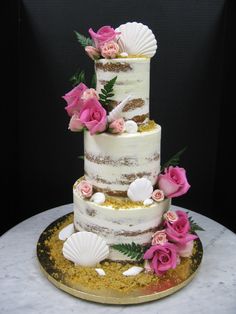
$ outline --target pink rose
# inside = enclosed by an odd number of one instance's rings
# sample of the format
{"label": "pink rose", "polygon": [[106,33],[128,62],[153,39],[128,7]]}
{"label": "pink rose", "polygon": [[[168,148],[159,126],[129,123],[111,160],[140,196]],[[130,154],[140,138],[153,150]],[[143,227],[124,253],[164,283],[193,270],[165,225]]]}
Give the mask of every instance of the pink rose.
{"label": "pink rose", "polygon": [[99,48],[106,43],[106,42],[111,41],[116,37],[116,35],[120,34],[120,32],[116,32],[111,26],[103,26],[95,33],[91,27],[89,30],[90,35],[94,41],[96,48]]}
{"label": "pink rose", "polygon": [[117,57],[119,51],[119,47],[118,44],[113,41],[112,41],[105,43],[101,48],[101,55],[105,58],[116,58],[116,55]]}
{"label": "pink rose", "polygon": [[89,99],[91,98],[95,98],[99,99],[98,93],[97,93],[95,89],[91,88],[86,90],[85,90],[83,94],[82,95],[81,99],[84,101]]}
{"label": "pink rose", "polygon": [[123,118],[118,118],[120,119],[115,120],[111,123],[109,124],[109,128],[111,131],[111,133],[120,133],[124,132],[125,127],[125,123]]}
{"label": "pink rose", "polygon": [[177,250],[175,245],[167,242],[162,245],[156,245],[152,246],[145,252],[144,257],[145,260],[151,260],[150,263],[151,268],[154,270],[157,275],[161,275],[165,273],[167,270],[175,268],[177,263]]}
{"label": "pink rose", "polygon": [[152,235],[152,245],[158,245],[156,244],[162,245],[168,241],[166,236],[165,229],[161,230],[160,230],[156,232]]}
{"label": "pink rose", "polygon": [[190,186],[187,180],[186,176],[186,172],[184,168],[170,166],[170,167],[165,169],[165,173],[164,174],[160,174],[158,178],[158,184],[159,188],[163,191],[166,197],[171,198],[179,196],[184,194],[189,190]]}
{"label": "pink rose", "polygon": [[82,130],[84,126],[81,122],[79,117],[79,113],[77,112],[75,112],[71,118],[70,120],[68,129],[69,129],[73,132],[78,132]]}
{"label": "pink rose", "polygon": [[87,46],[86,45],[85,50],[88,55],[92,60],[96,60],[100,58],[100,54],[99,49],[96,48],[92,46]]}
{"label": "pink rose", "polygon": [[85,125],[88,129],[89,130],[91,135],[92,135],[98,132],[103,132],[106,128],[107,122],[107,118],[106,111],[99,102],[96,98],[90,98],[84,102],[84,104],[80,112],[80,119],[81,123]]}
{"label": "pink rose", "polygon": [[177,216],[176,212],[172,211],[167,211],[164,215],[164,219],[170,222],[171,223],[172,223],[178,220],[178,216]]}
{"label": "pink rose", "polygon": [[73,112],[79,112],[82,106],[82,104],[81,97],[85,90],[87,90],[87,86],[85,84],[81,83],[75,87],[69,92],[62,97],[63,98],[65,99],[67,103],[67,107],[65,107],[69,116],[71,116],[75,113]]}
{"label": "pink rose", "polygon": [[91,184],[88,182],[84,180],[83,180],[77,185],[77,189],[79,192],[80,196],[87,198],[92,196],[93,189]]}
{"label": "pink rose", "polygon": [[169,241],[172,241],[178,244],[184,245],[188,242],[197,238],[199,238],[197,236],[189,233],[190,229],[190,225],[187,214],[185,212],[181,211],[176,211],[176,213],[178,217],[177,221],[171,223],[167,220],[165,221],[167,237]]}
{"label": "pink rose", "polygon": [[179,244],[177,245],[178,253],[181,257],[190,257],[192,254],[194,243],[194,241],[192,240],[183,245]]}
{"label": "pink rose", "polygon": [[156,202],[160,202],[164,200],[164,194],[162,190],[157,189],[153,191],[152,195],[152,199],[156,201]]}

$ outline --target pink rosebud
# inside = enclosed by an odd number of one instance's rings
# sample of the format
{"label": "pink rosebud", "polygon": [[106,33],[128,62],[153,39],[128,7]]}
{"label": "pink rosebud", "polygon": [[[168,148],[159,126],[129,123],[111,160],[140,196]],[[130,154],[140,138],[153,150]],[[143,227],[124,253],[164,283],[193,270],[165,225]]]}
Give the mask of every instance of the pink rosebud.
{"label": "pink rosebud", "polygon": [[89,98],[89,99],[85,101],[83,106],[80,112],[80,119],[81,123],[85,125],[90,132],[91,135],[102,132],[106,129],[107,123],[107,118],[106,111],[102,106],[99,101],[95,98]]}
{"label": "pink rosebud", "polygon": [[194,241],[192,240],[188,242],[187,243],[182,245],[180,244],[177,245],[178,252],[181,257],[190,257],[192,254],[194,243]]}
{"label": "pink rosebud", "polygon": [[154,270],[157,275],[161,275],[164,274],[167,270],[176,268],[178,255],[177,254],[177,249],[176,245],[172,243],[167,242],[162,245],[154,245],[152,246],[145,252],[144,257],[145,260],[149,260],[151,268]]}
{"label": "pink rosebud", "polygon": [[160,230],[156,232],[152,235],[152,245],[158,245],[156,244],[162,245],[168,241],[166,235],[165,229],[161,230]]}
{"label": "pink rosebud", "polygon": [[108,42],[104,44],[101,48],[101,55],[105,58],[116,58],[116,56],[117,56],[119,52],[119,48],[118,44],[113,41],[109,42]]}
{"label": "pink rosebud", "polygon": [[77,189],[80,195],[81,196],[87,198],[92,196],[93,189],[91,184],[88,182],[84,180],[83,180],[77,185]]}
{"label": "pink rosebud", "polygon": [[158,178],[158,184],[159,188],[163,191],[166,197],[171,198],[183,195],[184,194],[189,190],[190,186],[187,180],[186,176],[186,172],[184,168],[170,166],[170,167],[165,169],[165,173],[164,174],[160,174]]}
{"label": "pink rosebud", "polygon": [[115,120],[111,123],[109,124],[109,128],[111,131],[111,133],[120,133],[124,132],[125,126],[125,122],[123,118],[118,118],[120,119]]}
{"label": "pink rosebud", "polygon": [[96,60],[100,58],[100,54],[99,49],[96,48],[92,46],[87,46],[86,45],[85,50],[88,55],[92,60]]}
{"label": "pink rosebud", "polygon": [[120,34],[120,32],[116,32],[111,26],[103,26],[95,33],[92,28],[89,29],[89,33],[93,40],[95,44],[96,48],[102,48],[100,47],[106,43],[106,42],[111,41],[114,39],[115,39],[116,35]]}
{"label": "pink rosebud", "polygon": [[83,104],[81,98],[81,97],[85,90],[89,88],[85,85],[86,84],[81,83],[80,84],[76,86],[69,92],[62,97],[62,98],[66,100],[67,104],[67,108],[66,106],[65,108],[69,116],[72,116],[75,112],[79,112]]}
{"label": "pink rosebud", "polygon": [[68,129],[69,129],[73,132],[77,132],[81,131],[84,127],[84,126],[81,122],[79,117],[79,113],[77,112],[75,112],[71,118],[70,120]]}
{"label": "pink rosebud", "polygon": [[176,212],[172,211],[168,211],[164,214],[164,218],[171,223],[172,223],[178,220],[178,216],[177,216]]}
{"label": "pink rosebud", "polygon": [[156,202],[160,202],[164,200],[164,194],[162,190],[157,189],[153,191],[152,195],[152,199],[156,201]]}
{"label": "pink rosebud", "polygon": [[92,88],[85,90],[83,94],[82,95],[81,99],[84,101],[90,99],[90,98],[94,98],[99,99],[99,98],[98,94],[96,90]]}

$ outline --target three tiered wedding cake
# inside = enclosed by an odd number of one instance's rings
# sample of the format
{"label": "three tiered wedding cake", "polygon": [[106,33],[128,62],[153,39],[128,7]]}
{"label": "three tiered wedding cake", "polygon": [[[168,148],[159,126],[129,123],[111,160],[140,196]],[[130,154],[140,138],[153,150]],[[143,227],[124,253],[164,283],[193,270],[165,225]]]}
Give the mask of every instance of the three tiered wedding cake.
{"label": "three tiered wedding cake", "polygon": [[[160,163],[161,127],[149,118],[150,60],[156,54],[157,43],[152,31],[146,26],[140,23],[133,22],[124,24],[115,29],[109,26],[103,26],[96,33],[90,28],[91,39],[76,32],[78,40],[95,63],[96,85],[89,89],[84,83],[83,72],[74,77],[74,88],[63,97],[67,103],[66,111],[70,117],[69,129],[74,132],[84,131],[84,177],[77,180],[73,187],[74,205],[74,219],[73,228],[68,228],[59,235],[64,242],[63,253],[65,258],[83,267],[94,267],[103,260],[110,260],[123,263],[133,260],[146,262],[137,272],[144,271],[161,275],[170,269],[174,269],[180,262],[181,257],[188,257],[192,254],[193,244],[197,236],[193,234],[187,214],[182,211],[174,212],[170,210],[171,199],[187,192],[189,188],[185,170],[177,166],[178,154],[161,168]],[[104,274],[100,268],[100,274]]]}

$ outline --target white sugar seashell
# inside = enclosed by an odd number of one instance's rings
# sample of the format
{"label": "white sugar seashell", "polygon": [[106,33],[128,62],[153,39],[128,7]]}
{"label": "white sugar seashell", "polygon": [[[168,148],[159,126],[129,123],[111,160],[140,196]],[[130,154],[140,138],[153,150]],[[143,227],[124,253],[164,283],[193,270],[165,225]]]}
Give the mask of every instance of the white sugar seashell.
{"label": "white sugar seashell", "polygon": [[153,187],[151,182],[148,179],[144,178],[138,178],[130,184],[130,185],[127,192],[128,197],[133,201],[144,201],[149,198],[151,197],[153,191]]}
{"label": "white sugar seashell", "polygon": [[123,275],[128,276],[134,276],[138,274],[143,271],[143,268],[142,267],[134,266],[132,267],[127,270],[123,272]]}
{"label": "white sugar seashell", "polygon": [[96,192],[98,193],[94,193],[91,198],[90,201],[91,201],[97,204],[101,204],[105,202],[105,194],[101,192]]}
{"label": "white sugar seashell", "polygon": [[121,25],[115,30],[122,33],[118,36],[118,43],[121,52],[126,52],[130,55],[137,55],[149,57],[151,58],[155,55],[157,47],[157,42],[154,35],[150,29],[145,25],[141,23],[134,22],[130,22]]}
{"label": "white sugar seashell", "polygon": [[77,264],[82,266],[93,267],[98,263],[107,258],[109,254],[109,248],[104,239],[97,235],[91,232],[81,231],[83,232],[77,232],[73,234],[64,242],[63,249],[63,254],[65,258]]}
{"label": "white sugar seashell", "polygon": [[119,56],[124,57],[128,57],[128,53],[127,52],[123,52],[119,54],[121,55]]}
{"label": "white sugar seashell", "polygon": [[128,103],[131,98],[130,94],[129,96],[128,96],[121,102],[109,113],[108,118],[108,122],[111,122],[119,118],[121,118],[122,114],[122,110],[127,103]]}
{"label": "white sugar seashell", "polygon": [[74,224],[73,223],[68,225],[60,231],[58,236],[60,240],[64,241],[69,237],[75,232],[74,228]]}
{"label": "white sugar seashell", "polygon": [[95,268],[95,270],[98,274],[100,276],[105,276],[106,274],[104,270],[100,268]]}
{"label": "white sugar seashell", "polygon": [[149,199],[144,200],[143,205],[147,206],[153,204],[154,201],[152,199],[148,198]]}
{"label": "white sugar seashell", "polygon": [[136,122],[132,120],[129,120],[125,122],[125,131],[128,133],[132,133],[130,134],[135,133],[138,131],[138,126]]}

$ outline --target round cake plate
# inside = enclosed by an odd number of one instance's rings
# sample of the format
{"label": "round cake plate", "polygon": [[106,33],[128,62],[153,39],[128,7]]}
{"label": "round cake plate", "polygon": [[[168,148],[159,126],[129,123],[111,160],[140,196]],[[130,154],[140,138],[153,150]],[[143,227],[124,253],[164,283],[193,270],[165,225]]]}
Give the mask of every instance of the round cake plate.
{"label": "round cake plate", "polygon": [[91,290],[83,286],[72,287],[63,281],[63,277],[55,276],[58,271],[55,266],[48,253],[48,248],[45,244],[45,241],[52,235],[53,229],[65,221],[73,213],[69,213],[56,220],[45,229],[40,236],[37,245],[37,255],[41,270],[52,284],[53,284],[58,288],[78,298],[99,303],[108,304],[135,304],[148,302],[160,299],[174,293],[184,287],[194,278],[201,263],[203,252],[202,244],[199,238],[195,240],[196,244],[196,249],[191,258],[195,262],[191,264],[191,268],[188,278],[177,284],[169,279],[168,282],[160,284],[150,284],[142,288],[140,288],[128,293],[122,293],[107,289],[99,290]]}

